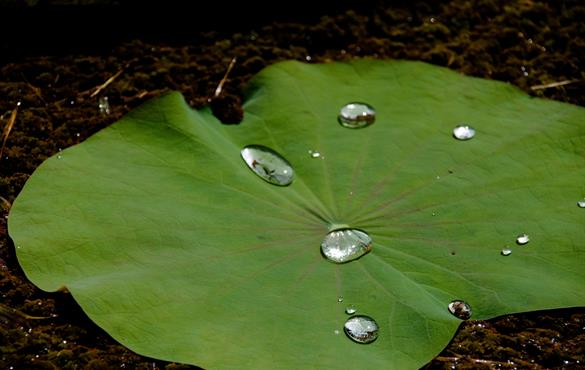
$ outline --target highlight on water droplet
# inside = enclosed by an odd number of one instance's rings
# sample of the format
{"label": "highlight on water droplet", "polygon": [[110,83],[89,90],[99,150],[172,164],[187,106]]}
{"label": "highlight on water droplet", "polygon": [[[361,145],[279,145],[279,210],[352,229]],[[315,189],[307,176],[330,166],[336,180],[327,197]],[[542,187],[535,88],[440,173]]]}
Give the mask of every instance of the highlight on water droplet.
{"label": "highlight on water droplet", "polygon": [[375,122],[375,117],[376,113],[373,107],[365,103],[357,102],[353,102],[347,104],[341,108],[338,116],[338,120],[341,125],[348,128],[362,128],[370,125]]}
{"label": "highlight on water droplet", "polygon": [[345,263],[357,259],[371,251],[372,247],[372,238],[365,232],[357,229],[345,228],[331,231],[326,236],[321,244],[321,251],[325,258],[334,263]]}
{"label": "highlight on water droplet", "polygon": [[345,312],[346,314],[351,315],[355,314],[357,311],[357,310],[353,305],[349,305],[351,306],[346,307]]}
{"label": "highlight on water droplet", "polygon": [[583,201],[578,201],[577,204],[577,206],[581,208],[585,208],[585,200],[581,200]]}
{"label": "highlight on water droplet", "polygon": [[462,320],[466,320],[470,318],[472,314],[472,311],[470,305],[465,302],[461,300],[453,300],[453,301],[449,303],[448,308],[449,312],[458,318]]}
{"label": "highlight on water droplet", "polygon": [[520,245],[524,245],[528,243],[530,240],[529,236],[527,234],[523,233],[523,234],[518,235],[516,239],[516,243]]}
{"label": "highlight on water droplet", "polygon": [[337,299],[337,302],[341,303],[341,301],[342,303],[344,299],[343,296],[339,296]]}
{"label": "highlight on water droplet", "polygon": [[504,256],[508,256],[512,253],[512,249],[508,248],[505,248],[501,250],[501,255]]}
{"label": "highlight on water droplet", "polygon": [[377,339],[379,330],[379,326],[374,319],[368,316],[362,315],[351,316],[345,323],[344,326],[344,331],[349,338],[355,342],[363,344],[368,344],[373,342]]}
{"label": "highlight on water droplet", "polygon": [[461,141],[472,139],[475,135],[475,129],[472,127],[468,125],[457,125],[453,130],[453,136],[458,140],[463,140]]}
{"label": "highlight on water droplet", "polygon": [[321,157],[321,153],[316,151],[310,150],[308,152],[311,158],[317,158]]}
{"label": "highlight on water droplet", "polygon": [[293,169],[289,162],[280,155],[271,149],[267,147],[259,145],[248,145],[241,150],[241,156],[250,169],[261,178],[272,184],[280,186],[286,186],[292,183],[294,175]]}

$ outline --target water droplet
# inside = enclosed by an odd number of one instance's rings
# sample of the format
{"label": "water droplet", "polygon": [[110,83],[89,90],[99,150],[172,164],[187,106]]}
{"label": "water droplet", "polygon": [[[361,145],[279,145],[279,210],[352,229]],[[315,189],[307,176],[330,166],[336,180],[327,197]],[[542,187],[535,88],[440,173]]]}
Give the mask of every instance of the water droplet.
{"label": "water droplet", "polygon": [[340,330],[336,330],[338,329],[334,330],[334,334],[339,335],[340,334]]}
{"label": "water droplet", "polygon": [[361,230],[345,228],[347,229],[344,229],[333,230],[327,234],[321,245],[321,250],[324,256],[330,261],[336,263],[345,263],[359,258],[370,251],[372,248],[372,239],[368,234]]}
{"label": "water droplet", "polygon": [[450,303],[449,302],[448,308],[449,312],[455,316],[460,319],[465,320],[469,319],[471,317],[472,313],[471,307],[466,302],[459,300],[455,300]]}
{"label": "water droplet", "polygon": [[505,256],[509,256],[512,252],[513,251],[509,248],[505,248],[501,250],[501,255]]}
{"label": "water droplet", "polygon": [[337,299],[337,302],[341,303],[341,301],[342,303],[344,299],[343,296],[339,296]]}
{"label": "water droplet", "polygon": [[312,57],[308,55],[305,57],[305,59],[308,63],[309,62],[312,60]]}
{"label": "water droplet", "polygon": [[473,127],[466,125],[457,125],[453,130],[453,135],[456,139],[461,140],[468,140],[474,137],[475,135],[475,130]]}
{"label": "water droplet", "polygon": [[353,306],[348,306],[347,308],[346,306],[345,312],[346,314],[351,315],[355,314],[357,311],[357,309]]}
{"label": "water droplet", "polygon": [[529,236],[527,234],[523,233],[523,234],[518,235],[516,239],[516,243],[520,245],[522,245],[527,244],[530,240]]}
{"label": "water droplet", "polygon": [[362,315],[357,315],[348,319],[344,325],[344,331],[349,338],[354,341],[358,343],[367,344],[374,342],[378,337],[379,327],[375,320],[370,317]]}
{"label": "water droplet", "polygon": [[111,111],[109,101],[107,96],[103,96],[99,98],[98,103],[98,108],[100,112],[101,113],[107,115],[111,113]]}
{"label": "water droplet", "polygon": [[577,206],[581,208],[585,208],[585,200],[581,200],[583,201],[578,201],[577,204]]}
{"label": "water droplet", "polygon": [[308,152],[311,158],[317,158],[321,157],[321,153],[316,151],[310,150]]}
{"label": "water droplet", "polygon": [[375,119],[375,112],[374,108],[367,104],[363,103],[356,102],[352,102],[347,104],[341,108],[338,118],[339,123],[343,126],[349,128],[360,128],[368,126],[374,123]]}
{"label": "water droplet", "polygon": [[249,145],[241,150],[241,155],[244,160],[250,169],[260,177],[269,183],[281,186],[285,186],[291,184],[293,180],[294,172],[292,167],[289,162],[273,150],[263,146],[257,145]]}
{"label": "water droplet", "polygon": [[57,157],[57,159],[62,159],[62,155],[60,154],[58,154]]}

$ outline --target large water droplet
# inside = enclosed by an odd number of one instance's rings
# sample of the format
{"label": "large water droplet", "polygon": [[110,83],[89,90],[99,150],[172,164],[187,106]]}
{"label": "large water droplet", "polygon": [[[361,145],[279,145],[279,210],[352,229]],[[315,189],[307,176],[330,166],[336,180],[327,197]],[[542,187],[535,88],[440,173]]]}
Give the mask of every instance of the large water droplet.
{"label": "large water droplet", "polygon": [[241,155],[244,160],[250,169],[260,177],[270,183],[281,186],[285,186],[291,184],[293,180],[294,172],[292,167],[289,162],[280,155],[271,149],[260,145],[248,145],[241,150]]}
{"label": "large water droplet", "polygon": [[352,102],[347,104],[341,108],[338,118],[340,124],[345,127],[350,128],[360,128],[368,126],[374,123],[376,113],[373,107],[365,103],[356,102]]}
{"label": "large water droplet", "polygon": [[522,245],[527,244],[530,240],[529,236],[527,234],[523,233],[523,234],[518,235],[516,239],[516,243],[520,245]]}
{"label": "large water droplet", "polygon": [[468,140],[474,137],[475,135],[475,130],[473,127],[466,125],[457,125],[453,130],[453,135],[456,139],[461,140]]}
{"label": "large water droplet", "polygon": [[368,234],[360,230],[347,228],[332,231],[327,234],[321,245],[321,250],[324,256],[329,260],[335,263],[345,263],[359,258],[371,250],[372,239]]}
{"label": "large water droplet", "polygon": [[581,208],[585,208],[585,200],[581,200],[583,201],[578,201],[577,204],[577,206]]}
{"label": "large water droplet", "polygon": [[448,308],[449,312],[455,316],[460,319],[465,320],[469,319],[471,317],[472,313],[471,307],[465,302],[461,300],[455,300],[450,303],[449,302]]}
{"label": "large water droplet", "polygon": [[345,312],[346,314],[351,315],[355,314],[357,311],[357,309],[353,306],[348,306],[347,308],[346,306]]}
{"label": "large water droplet", "polygon": [[358,343],[367,344],[371,343],[377,339],[379,330],[379,327],[375,320],[370,317],[362,315],[357,315],[348,319],[344,325],[344,331],[349,338]]}
{"label": "large water droplet", "polygon": [[509,248],[505,248],[501,250],[501,255],[505,256],[509,256],[512,252],[513,251]]}

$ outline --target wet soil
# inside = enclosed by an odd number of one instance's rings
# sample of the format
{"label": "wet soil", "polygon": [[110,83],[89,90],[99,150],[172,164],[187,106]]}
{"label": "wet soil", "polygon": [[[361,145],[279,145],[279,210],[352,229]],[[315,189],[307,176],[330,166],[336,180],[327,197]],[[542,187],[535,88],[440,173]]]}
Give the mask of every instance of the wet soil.
{"label": "wet soil", "polygon": [[[181,91],[191,106],[197,108],[207,105],[232,58],[237,60],[220,97],[212,101],[213,111],[227,123],[239,121],[242,89],[251,76],[269,64],[288,59],[317,63],[366,57],[379,59],[394,58],[420,60],[451,68],[467,75],[507,81],[531,94],[585,106],[585,5],[578,1],[538,1],[456,0],[449,2],[366,2],[355,8],[343,1],[337,8],[320,7],[306,14],[298,9],[276,12],[273,18],[239,19],[234,13],[250,16],[251,12],[240,8],[226,16],[218,5],[199,26],[185,25],[172,28],[172,19],[151,32],[136,30],[156,17],[157,7],[141,23],[123,22],[130,13],[108,18],[88,27],[81,27],[83,15],[71,29],[61,25],[52,33],[49,22],[33,11],[17,9],[0,37],[0,121],[6,140],[0,159],[0,191],[2,210],[0,231],[0,369],[108,369],[112,368],[171,369],[192,368],[138,356],[118,344],[90,321],[66,292],[46,293],[29,283],[19,266],[6,227],[8,209],[29,176],[44,159],[106,127],[146,100],[170,90]],[[585,308],[574,308],[499,317],[491,320],[465,322],[446,349],[427,365],[425,369],[576,369],[585,367]],[[18,34],[27,13],[41,27],[35,38]],[[88,10],[104,16],[117,10],[110,5]],[[181,10],[167,10],[158,15],[186,19]],[[10,131],[6,130],[15,109],[16,114]],[[63,39],[58,32],[66,32],[68,37]],[[216,28],[212,20],[221,20]]]}

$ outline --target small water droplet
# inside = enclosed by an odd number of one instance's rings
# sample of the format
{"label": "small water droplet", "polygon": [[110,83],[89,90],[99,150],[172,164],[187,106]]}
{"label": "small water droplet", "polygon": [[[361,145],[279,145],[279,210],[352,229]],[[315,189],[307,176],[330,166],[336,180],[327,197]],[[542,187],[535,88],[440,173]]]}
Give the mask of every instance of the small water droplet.
{"label": "small water droplet", "polygon": [[357,315],[348,319],[344,325],[344,331],[349,338],[354,341],[358,343],[367,344],[374,342],[378,337],[379,327],[375,320],[370,317],[362,315]]}
{"label": "small water droplet", "polygon": [[438,174],[436,177],[437,180],[440,180],[441,178]]}
{"label": "small water droplet", "polygon": [[341,125],[348,128],[362,128],[370,125],[374,123],[376,113],[373,107],[365,103],[355,102],[350,103],[342,107],[339,113],[338,120]]}
{"label": "small water droplet", "polygon": [[340,334],[340,330],[336,330],[338,329],[334,330],[334,334],[339,335]]}
{"label": "small water droplet", "polygon": [[371,251],[372,247],[372,240],[370,236],[362,230],[346,228],[342,229],[334,230],[328,233],[321,244],[321,250],[324,256],[330,261],[336,263],[345,263],[357,259]]}
{"label": "small water droplet", "polygon": [[308,152],[311,158],[317,158],[321,157],[321,153],[316,151],[309,150]]}
{"label": "small water droplet", "polygon": [[345,312],[346,314],[351,315],[355,314],[357,311],[357,309],[353,306],[348,306],[347,308],[346,306]]}
{"label": "small water droplet", "polygon": [[523,234],[518,235],[516,239],[516,243],[520,245],[522,245],[527,244],[530,240],[529,236],[527,234],[523,233]]}
{"label": "small water droplet", "polygon": [[17,107],[20,107],[22,104],[22,102],[20,101],[17,102]]}
{"label": "small water droplet", "polygon": [[80,133],[76,133],[75,135],[76,137],[80,137]]}
{"label": "small water droplet", "polygon": [[464,140],[468,140],[474,137],[475,135],[475,130],[473,127],[466,125],[457,125],[453,130],[453,135],[456,139],[464,141]]}
{"label": "small water droplet", "polygon": [[312,60],[312,57],[308,55],[305,57],[305,60],[309,62],[310,61]]}
{"label": "small water droplet", "polygon": [[449,312],[455,316],[460,319],[465,320],[469,319],[471,317],[472,313],[471,307],[465,302],[461,300],[455,300],[451,302],[450,302],[448,306],[448,308]]}
{"label": "small water droplet", "polygon": [[436,212],[432,212],[432,216],[436,216],[438,214]]}
{"label": "small water droplet", "polygon": [[501,255],[505,256],[509,256],[512,252],[513,251],[509,248],[505,248],[501,250]]}
{"label": "small water droplet", "polygon": [[430,20],[431,23],[435,23],[436,21],[437,20],[433,17],[431,17]]}
{"label": "small water droplet", "polygon": [[583,201],[578,201],[577,204],[577,206],[581,208],[585,208],[585,200],[581,200]]}
{"label": "small water droplet", "polygon": [[337,299],[337,302],[341,303],[341,301],[342,303],[344,299],[343,296],[339,296]]}
{"label": "small water droplet", "polygon": [[99,98],[98,103],[98,108],[100,112],[101,113],[107,115],[111,113],[111,111],[109,101],[107,96],[103,96]]}
{"label": "small water droplet", "polygon": [[294,175],[293,169],[289,162],[280,155],[271,149],[260,145],[249,145],[241,150],[241,156],[251,170],[264,180],[274,185],[285,186],[292,183]]}

